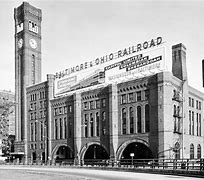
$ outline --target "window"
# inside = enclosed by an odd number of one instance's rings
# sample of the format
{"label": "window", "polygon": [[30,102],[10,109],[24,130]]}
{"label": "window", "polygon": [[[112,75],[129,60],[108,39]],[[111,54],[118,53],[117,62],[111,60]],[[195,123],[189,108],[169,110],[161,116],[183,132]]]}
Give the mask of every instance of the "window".
{"label": "window", "polygon": [[137,132],[140,133],[142,132],[142,129],[141,124],[142,126],[141,117],[141,107],[139,106],[137,106]]}
{"label": "window", "polygon": [[30,128],[31,129],[30,133],[31,131],[30,136],[31,141],[34,141],[33,135],[34,137],[34,132],[33,123],[31,123]]}
{"label": "window", "polygon": [[58,109],[56,107],[54,110],[54,116],[58,115]]}
{"label": "window", "polygon": [[34,126],[35,130],[34,129],[35,132],[35,136],[34,141],[38,140],[37,139],[37,122],[35,122],[34,124],[35,128]]}
{"label": "window", "polygon": [[33,104],[31,102],[30,106],[30,110],[33,110]]}
{"label": "window", "polygon": [[191,111],[189,111],[189,135],[191,135]]}
{"label": "window", "polygon": [[196,114],[196,126],[197,136],[199,136],[199,116],[197,112]]}
{"label": "window", "polygon": [[192,110],[192,135],[194,135],[194,112]]}
{"label": "window", "polygon": [[197,149],[197,159],[200,159],[201,157],[201,146],[202,145],[198,144]]}
{"label": "window", "polygon": [[59,121],[60,125],[59,123],[60,129],[59,127],[60,131],[60,133],[59,131],[60,135],[60,139],[62,139],[63,129],[62,123],[62,119],[60,117]]}
{"label": "window", "polygon": [[96,114],[96,136],[99,136],[99,129],[100,131],[99,126],[100,120],[98,111]]}
{"label": "window", "polygon": [[94,121],[93,123],[94,120],[93,115],[94,114],[90,113],[90,136],[93,137],[94,129],[93,125]]}
{"label": "window", "polygon": [[62,114],[62,107],[59,107],[59,114]]}
{"label": "window", "polygon": [[90,101],[90,109],[94,109],[94,101]]}
{"label": "window", "polygon": [[150,109],[148,104],[146,105],[145,106],[145,132],[149,132],[150,130]]}
{"label": "window", "polygon": [[100,101],[98,100],[96,100],[96,107],[97,109],[100,108]]}
{"label": "window", "polygon": [[84,114],[84,125],[85,133],[85,137],[88,137],[88,126],[87,128],[88,122],[88,115],[86,114]]}
{"label": "window", "polygon": [[192,143],[190,146],[190,159],[194,159],[194,145]]}
{"label": "window", "polygon": [[177,116],[180,117],[180,108],[181,107],[177,106]]}
{"label": "window", "polygon": [[30,20],[29,21],[28,25],[29,31],[31,31],[37,34],[38,32],[38,28],[37,24]]}
{"label": "window", "polygon": [[40,141],[43,141],[44,129],[43,122],[40,122]]}
{"label": "window", "polygon": [[126,110],[124,107],[122,110],[122,134],[126,134]]}
{"label": "window", "polygon": [[192,104],[191,104],[193,108],[194,106],[194,99],[192,97]]}
{"label": "window", "polygon": [[174,105],[174,116],[176,116],[176,105]]}
{"label": "window", "polygon": [[133,97],[133,93],[129,93],[128,96],[128,102],[133,102],[134,101]]}
{"label": "window", "polygon": [[67,108],[68,107],[64,106],[64,113],[67,114]]}
{"label": "window", "polygon": [[122,94],[124,95],[121,95],[121,104],[125,104],[126,102],[126,94]]}
{"label": "window", "polygon": [[134,119],[133,108],[131,107],[130,106],[129,111],[130,125],[130,134],[134,133]]}
{"label": "window", "polygon": [[55,139],[58,139],[58,122],[56,118],[55,121]]}
{"label": "window", "polygon": [[199,136],[201,136],[201,114],[199,114]]}
{"label": "window", "polygon": [[149,98],[149,89],[148,89],[144,91],[145,93],[145,100],[148,100]]}
{"label": "window", "polygon": [[106,99],[104,99],[106,98],[102,99],[102,107],[106,107]]}
{"label": "window", "polygon": [[137,101],[141,101],[141,91],[139,91],[136,93],[137,99]]}
{"label": "window", "polygon": [[201,102],[199,102],[199,110],[201,110]]}
{"label": "window", "polygon": [[196,109],[199,109],[198,100],[196,100]]}
{"label": "window", "polygon": [[191,97],[189,97],[189,105],[191,108]]}
{"label": "window", "polygon": [[88,103],[86,102],[84,102],[84,108],[85,110],[88,109]]}

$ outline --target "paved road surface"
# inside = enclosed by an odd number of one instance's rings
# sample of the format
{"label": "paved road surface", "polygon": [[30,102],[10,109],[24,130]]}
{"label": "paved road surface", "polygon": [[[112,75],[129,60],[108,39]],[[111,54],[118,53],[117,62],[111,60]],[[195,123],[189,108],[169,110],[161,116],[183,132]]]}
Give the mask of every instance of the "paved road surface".
{"label": "paved road surface", "polygon": [[155,174],[137,173],[130,172],[112,171],[106,171],[90,169],[70,168],[51,168],[41,167],[43,168],[37,167],[27,167],[7,166],[0,166],[0,180],[172,180],[176,179],[183,180],[194,180],[199,178],[187,177],[180,176],[166,175]]}

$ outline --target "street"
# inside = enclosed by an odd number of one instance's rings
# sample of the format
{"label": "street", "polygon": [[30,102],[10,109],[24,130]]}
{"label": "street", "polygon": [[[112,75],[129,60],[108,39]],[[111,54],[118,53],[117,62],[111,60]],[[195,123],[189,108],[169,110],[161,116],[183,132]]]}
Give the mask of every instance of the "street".
{"label": "street", "polygon": [[9,166],[0,166],[0,180],[37,180],[41,179],[46,180],[117,180],[155,180],[170,180],[174,179],[189,180],[197,179],[199,178],[168,175],[156,174],[140,173],[128,172],[105,170],[86,169],[78,168],[57,168],[53,167],[49,168],[45,167],[29,167]]}

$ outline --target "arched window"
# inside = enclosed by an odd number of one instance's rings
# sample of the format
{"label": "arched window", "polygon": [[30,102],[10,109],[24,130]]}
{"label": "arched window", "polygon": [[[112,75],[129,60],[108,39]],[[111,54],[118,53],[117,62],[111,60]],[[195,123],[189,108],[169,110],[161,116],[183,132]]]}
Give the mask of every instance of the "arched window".
{"label": "arched window", "polygon": [[88,124],[88,115],[86,114],[84,114],[84,132],[85,130],[84,135],[86,137],[88,137],[88,126],[87,128]]}
{"label": "arched window", "polygon": [[190,146],[190,159],[194,159],[194,145],[192,143]]}
{"label": "arched window", "polygon": [[201,157],[201,146],[202,145],[198,144],[197,149],[197,158],[200,159]]}
{"label": "arched window", "polygon": [[192,111],[192,135],[194,135],[194,111]]}
{"label": "arched window", "polygon": [[177,115],[180,116],[180,108],[181,107],[177,106]]}
{"label": "arched window", "polygon": [[61,129],[63,128],[62,123],[62,119],[60,117],[59,121],[60,125],[60,139],[62,139],[63,130]]}
{"label": "arched window", "polygon": [[134,133],[134,117],[133,108],[131,107],[130,106],[129,111],[130,125],[130,134]]}
{"label": "arched window", "polygon": [[126,110],[124,107],[122,110],[122,134],[126,134]]}
{"label": "arched window", "polygon": [[59,120],[55,119],[55,139],[58,139],[58,121]]}
{"label": "arched window", "polygon": [[96,136],[99,136],[99,124],[100,118],[99,117],[99,113],[97,111],[96,116]]}
{"label": "arched window", "polygon": [[176,105],[174,105],[174,114],[173,114],[175,117],[176,113]]}
{"label": "arched window", "polygon": [[92,112],[90,115],[90,136],[93,137],[93,130],[94,132],[93,122],[94,120]]}
{"label": "arched window", "polygon": [[142,127],[141,116],[141,107],[139,106],[137,106],[137,132],[140,133],[142,132],[142,128],[141,125]]}
{"label": "arched window", "polygon": [[149,132],[150,130],[150,109],[148,104],[146,105],[145,106],[145,132]]}
{"label": "arched window", "polygon": [[189,135],[191,135],[191,111],[189,111]]}

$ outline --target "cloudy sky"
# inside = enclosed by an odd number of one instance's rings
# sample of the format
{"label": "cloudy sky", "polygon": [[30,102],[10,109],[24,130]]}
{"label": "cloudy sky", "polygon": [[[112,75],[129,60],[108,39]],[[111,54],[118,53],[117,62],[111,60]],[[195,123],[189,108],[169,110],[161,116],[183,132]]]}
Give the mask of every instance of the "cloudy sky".
{"label": "cloudy sky", "polygon": [[[94,59],[119,50],[159,36],[163,37],[167,49],[166,54],[166,60],[169,71],[171,71],[171,46],[181,42],[187,47],[187,67],[189,84],[194,87],[202,91],[202,71],[201,67],[204,56],[204,23],[203,19],[204,15],[204,1],[192,0],[159,0],[128,0],[103,0],[99,1],[89,0],[34,0],[27,0],[30,4],[42,9],[43,18],[42,19],[42,80],[46,80],[46,74],[54,74],[59,71],[63,70],[86,61],[90,61]],[[14,47],[14,8],[20,6],[23,1],[15,0],[0,0],[0,47],[1,51],[0,66],[0,90],[10,90],[14,91],[15,78]]]}

